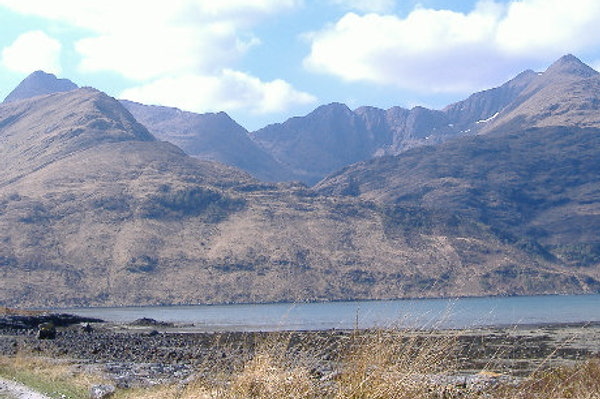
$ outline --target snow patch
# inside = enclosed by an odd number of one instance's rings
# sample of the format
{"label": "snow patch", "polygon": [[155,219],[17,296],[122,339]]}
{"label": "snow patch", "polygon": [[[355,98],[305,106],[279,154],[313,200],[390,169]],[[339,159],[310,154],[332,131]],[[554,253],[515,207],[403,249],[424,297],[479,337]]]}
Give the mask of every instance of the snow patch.
{"label": "snow patch", "polygon": [[489,118],[480,120],[476,122],[476,124],[485,123],[486,123],[496,118],[499,114],[499,112],[496,112],[495,114],[490,117]]}

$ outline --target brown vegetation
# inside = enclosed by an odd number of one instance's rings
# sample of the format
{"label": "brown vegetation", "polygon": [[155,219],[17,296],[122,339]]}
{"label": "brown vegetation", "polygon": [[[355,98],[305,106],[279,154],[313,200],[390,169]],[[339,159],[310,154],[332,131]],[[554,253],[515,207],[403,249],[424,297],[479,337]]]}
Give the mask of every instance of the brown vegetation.
{"label": "brown vegetation", "polygon": [[[517,398],[526,399],[600,398],[600,360],[591,359],[566,367],[541,368],[527,377],[518,379],[485,370],[471,384],[460,377],[456,359],[457,337],[437,334],[408,334],[399,339],[398,333],[382,330],[370,332],[350,335],[335,357],[336,369],[326,374],[321,373],[322,361],[315,353],[323,354],[326,348],[305,347],[301,350],[289,350],[293,347],[302,348],[303,342],[292,342],[292,335],[285,333],[273,333],[253,342],[254,350],[250,357],[231,363],[216,362],[200,366],[198,375],[183,382],[139,388],[118,389],[114,397],[126,399],[150,398],[173,399],[400,399],[482,398],[499,399]],[[91,384],[108,383],[102,376],[90,375],[88,369],[71,365],[63,360],[21,356],[0,358],[0,375],[21,381],[55,397],[85,398]]]}

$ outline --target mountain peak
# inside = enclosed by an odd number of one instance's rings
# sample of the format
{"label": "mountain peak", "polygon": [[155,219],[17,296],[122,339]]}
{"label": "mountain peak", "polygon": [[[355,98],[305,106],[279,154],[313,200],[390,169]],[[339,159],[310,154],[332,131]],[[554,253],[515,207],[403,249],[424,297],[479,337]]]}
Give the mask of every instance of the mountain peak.
{"label": "mountain peak", "polygon": [[59,79],[53,74],[42,71],[35,71],[28,76],[5,98],[4,103],[17,101],[41,95],[49,94],[57,92],[64,92],[73,90],[79,88],[76,84],[67,79]]}
{"label": "mountain peak", "polygon": [[575,76],[585,78],[597,75],[599,73],[584,63],[572,54],[568,54],[563,56],[553,63],[544,73],[544,75],[557,75],[555,74]]}
{"label": "mountain peak", "polygon": [[338,102],[333,102],[328,104],[322,105],[316,108],[312,113],[320,114],[331,113],[350,113],[352,112],[348,106],[346,104]]}

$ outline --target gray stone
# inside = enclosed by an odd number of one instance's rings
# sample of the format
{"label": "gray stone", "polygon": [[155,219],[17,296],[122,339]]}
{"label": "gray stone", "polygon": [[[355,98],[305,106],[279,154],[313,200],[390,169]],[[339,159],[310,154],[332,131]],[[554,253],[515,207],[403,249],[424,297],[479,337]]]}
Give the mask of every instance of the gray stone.
{"label": "gray stone", "polygon": [[95,385],[91,386],[90,391],[90,399],[99,399],[108,398],[112,396],[115,392],[116,389],[115,386],[107,384],[97,384],[99,385]]}

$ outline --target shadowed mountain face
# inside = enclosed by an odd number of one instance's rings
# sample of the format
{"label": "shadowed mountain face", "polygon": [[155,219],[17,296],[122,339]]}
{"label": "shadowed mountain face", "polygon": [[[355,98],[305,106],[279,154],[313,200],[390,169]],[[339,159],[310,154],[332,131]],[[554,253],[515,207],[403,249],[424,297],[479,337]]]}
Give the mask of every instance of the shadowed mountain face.
{"label": "shadowed mountain face", "polygon": [[411,205],[392,207],[349,197],[322,197],[300,185],[260,183],[243,172],[221,164],[192,158],[176,147],[156,140],[115,100],[95,90],[81,89],[0,105],[0,239],[0,304],[15,306],[64,306],[292,301],[442,296],[588,292],[598,289],[596,268],[576,268],[508,239],[484,223],[465,215]]}
{"label": "shadowed mountain face", "polygon": [[295,172],[303,176],[303,180],[308,183],[315,183],[325,174],[361,159],[370,157],[374,146],[364,123],[362,119],[356,115],[344,104],[334,103],[320,107],[305,117],[291,119],[281,124],[271,125],[251,134],[253,139],[281,163],[289,165]]}
{"label": "shadowed mountain face", "polygon": [[264,181],[278,181],[293,180],[296,176],[283,165],[277,162],[269,155],[256,145],[248,136],[248,132],[234,121],[225,112],[198,114],[179,110],[175,108],[145,105],[129,101],[120,101],[137,120],[148,128],[159,139],[173,143],[182,149],[188,154],[200,159],[216,161],[245,170],[254,176]]}
{"label": "shadowed mountain face", "polygon": [[5,103],[26,99],[32,97],[59,92],[64,92],[73,90],[79,87],[68,79],[57,79],[55,75],[46,73],[42,71],[37,71],[31,74],[16,87],[4,100]]}

